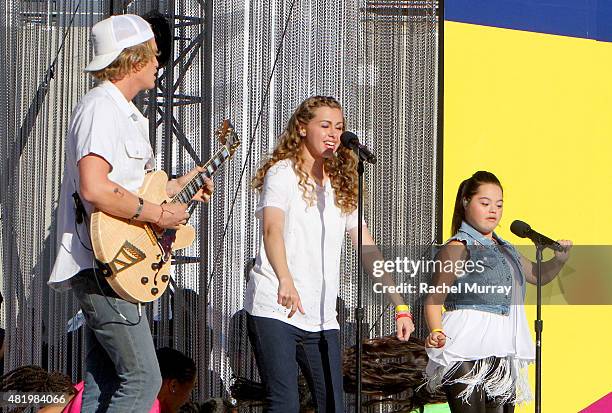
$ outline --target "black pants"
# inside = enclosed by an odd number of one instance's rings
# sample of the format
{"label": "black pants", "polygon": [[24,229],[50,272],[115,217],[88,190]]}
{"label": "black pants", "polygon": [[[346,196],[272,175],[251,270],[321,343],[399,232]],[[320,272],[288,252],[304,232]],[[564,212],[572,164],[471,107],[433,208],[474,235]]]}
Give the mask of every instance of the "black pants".
{"label": "black pants", "polygon": [[308,332],[276,319],[247,315],[247,322],[249,338],[253,347],[259,372],[266,390],[266,413],[298,413],[300,409],[298,389],[298,365],[303,373],[311,391],[318,413],[343,413],[343,382],[339,334],[339,330],[326,330],[318,332]]}
{"label": "black pants", "polygon": [[[482,387],[477,386],[468,399],[466,404],[458,395],[468,386],[466,384],[456,383],[458,384],[446,385],[442,388],[447,397],[449,406],[452,413],[514,413],[514,405],[510,403],[505,404],[501,404],[495,400],[487,398]],[[474,366],[475,361],[467,361],[459,363],[461,364],[449,379],[453,380],[464,376],[470,372]],[[496,359],[496,368],[500,359]]]}

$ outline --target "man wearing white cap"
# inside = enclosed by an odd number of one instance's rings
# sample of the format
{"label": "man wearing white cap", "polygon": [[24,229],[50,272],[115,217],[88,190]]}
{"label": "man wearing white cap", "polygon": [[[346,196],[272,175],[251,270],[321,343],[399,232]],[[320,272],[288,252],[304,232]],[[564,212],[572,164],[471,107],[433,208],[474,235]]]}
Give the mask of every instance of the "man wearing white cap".
{"label": "man wearing white cap", "polygon": [[[99,22],[92,29],[94,56],[86,68],[100,83],[85,95],[73,111],[66,142],[66,160],[57,217],[58,233],[58,253],[48,285],[58,290],[72,289],[80,304],[87,323],[86,335],[87,347],[85,384],[82,412],[148,412],[154,402],[162,381],[147,318],[138,305],[123,300],[116,295],[96,268],[87,230],[90,215],[94,208],[115,216],[153,223],[163,228],[174,228],[187,221],[186,204],[171,203],[161,206],[144,200],[134,194],[143,183],[145,172],[153,168],[153,152],[148,139],[148,122],[133,104],[132,99],[140,92],[155,87],[158,64],[156,57],[157,49],[152,30],[145,20],[135,15],[117,15]],[[170,198],[200,170],[195,167],[189,174],[169,182],[166,189]],[[207,202],[212,191],[212,182],[207,180],[207,185],[193,199]],[[84,208],[82,212],[78,209],[79,197]]]}

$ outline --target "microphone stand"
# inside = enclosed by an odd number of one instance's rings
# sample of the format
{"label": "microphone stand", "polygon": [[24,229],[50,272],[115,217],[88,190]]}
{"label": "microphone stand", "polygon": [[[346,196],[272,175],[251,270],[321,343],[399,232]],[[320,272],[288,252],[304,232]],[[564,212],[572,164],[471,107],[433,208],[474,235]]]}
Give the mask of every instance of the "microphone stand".
{"label": "microphone stand", "polygon": [[363,194],[363,183],[364,165],[359,148],[357,148],[358,166],[357,164],[358,180],[358,230],[357,253],[357,308],[355,309],[356,327],[356,343],[357,347],[356,358],[356,397],[355,412],[360,413],[362,405],[362,325],[364,317],[364,312],[362,298],[362,238]]}
{"label": "microphone stand", "polygon": [[536,254],[537,272],[536,276],[537,280],[537,300],[536,309],[537,313],[534,325],[536,338],[536,376],[535,413],[541,413],[542,389],[542,360],[541,356],[542,344],[542,339],[543,321],[541,318],[541,308],[542,304],[541,299],[542,277],[542,262],[543,258],[542,253],[545,247],[540,243],[536,243]]}

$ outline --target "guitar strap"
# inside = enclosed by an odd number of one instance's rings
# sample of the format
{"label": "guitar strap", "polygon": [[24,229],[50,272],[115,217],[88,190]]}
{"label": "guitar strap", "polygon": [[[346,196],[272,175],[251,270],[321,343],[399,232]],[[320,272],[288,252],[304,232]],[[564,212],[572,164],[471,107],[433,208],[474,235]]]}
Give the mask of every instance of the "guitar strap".
{"label": "guitar strap", "polygon": [[[76,190],[72,195],[75,205],[75,219],[77,224],[82,224],[87,216],[85,208],[79,194]],[[95,262],[98,269],[100,269],[104,277],[109,277],[112,273],[109,265],[101,262],[96,259]],[[88,250],[89,248],[84,245]]]}
{"label": "guitar strap", "polygon": [[98,267],[101,271],[102,275],[106,278],[107,278],[112,275],[112,272],[110,266],[107,264],[103,263],[100,261],[96,259],[95,261]]}
{"label": "guitar strap", "polygon": [[77,224],[80,224],[84,222],[84,218],[86,215],[86,211],[82,202],[80,196],[76,190],[72,195],[75,205],[75,212],[76,220]]}

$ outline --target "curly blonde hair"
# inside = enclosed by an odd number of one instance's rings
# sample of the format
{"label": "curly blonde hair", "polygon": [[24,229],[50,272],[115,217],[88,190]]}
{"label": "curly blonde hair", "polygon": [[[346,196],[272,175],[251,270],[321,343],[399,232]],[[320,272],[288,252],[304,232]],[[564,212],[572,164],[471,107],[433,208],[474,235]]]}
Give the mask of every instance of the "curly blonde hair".
{"label": "curly blonde hair", "polygon": [[[314,118],[316,109],[326,107],[343,110],[341,106],[337,100],[332,97],[320,96],[314,96],[308,98],[301,103],[291,117],[284,131],[279,138],[279,142],[271,155],[257,171],[252,182],[254,188],[261,191],[267,171],[280,160],[289,159],[293,161],[293,168],[298,177],[304,200],[312,206],[316,200],[315,188],[307,173],[303,168],[304,161],[301,156],[302,148],[305,144],[304,139],[299,133],[300,124],[305,125]],[[324,159],[324,168],[330,179],[331,184],[335,192],[335,205],[344,213],[349,214],[357,208],[357,192],[358,178],[356,169],[357,159],[353,151],[340,145],[335,156]]]}
{"label": "curly blonde hair", "polygon": [[159,55],[149,40],[137,45],[125,48],[115,60],[108,66],[98,71],[91,72],[91,75],[99,81],[116,81],[120,80],[133,71],[138,71],[153,59]]}

